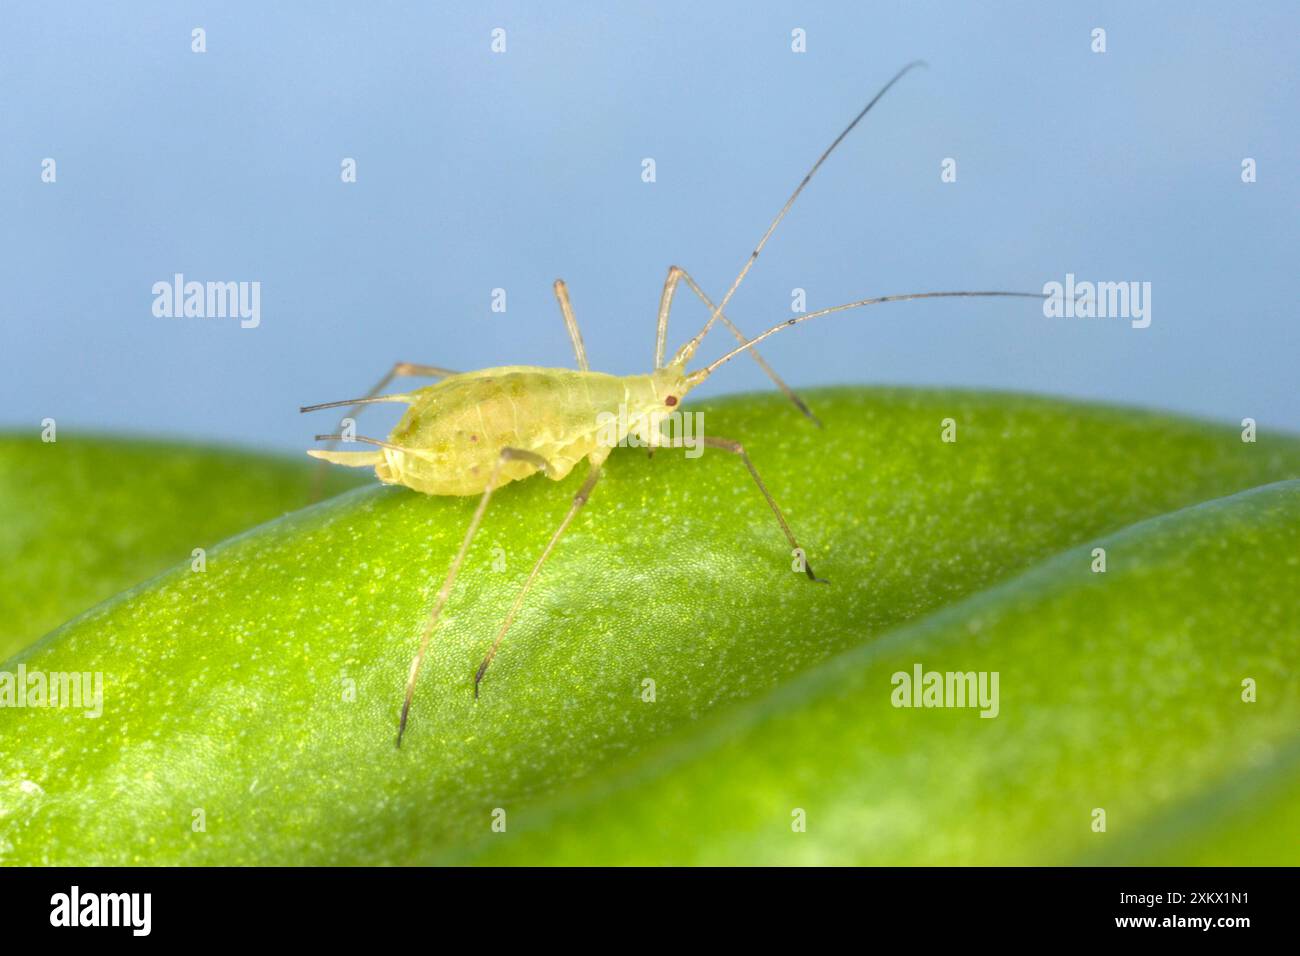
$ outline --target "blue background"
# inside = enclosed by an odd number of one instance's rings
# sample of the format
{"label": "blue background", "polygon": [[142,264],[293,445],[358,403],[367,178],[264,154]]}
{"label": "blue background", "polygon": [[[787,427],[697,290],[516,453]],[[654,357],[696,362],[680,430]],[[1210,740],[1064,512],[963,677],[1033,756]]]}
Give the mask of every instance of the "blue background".
{"label": "blue background", "polygon": [[[765,354],[796,386],[847,382],[967,385],[1120,401],[1277,428],[1300,427],[1294,282],[1297,259],[1297,43],[1300,9],[1296,4],[786,4],[658,2],[633,9],[610,4],[186,3],[6,3],[0,16],[0,169],[4,424],[36,430],[47,415],[67,427],[122,430],[299,450],[328,418],[298,416],[297,405],[359,395],[398,358],[468,370],[499,364],[573,364],[550,284],[566,278],[595,368],[623,374],[651,367],[656,306],[667,266],[679,262],[720,297],[768,222],[819,152],[899,65],[918,57],[930,61],[887,96],[814,179],[727,311],[750,333],[789,316],[791,288],[806,288],[810,310],[873,294],[949,288],[1037,288],[1063,278],[1152,281],[1153,325],[1140,331],[1119,320],[1048,320],[1028,301],[902,304],[822,319],[772,340]],[[262,282],[262,327],[244,331],[235,320],[156,319],[151,286],[178,271],[189,279]],[[752,362],[734,362],[705,387],[712,393],[766,387]],[[693,333],[707,313],[682,290],[669,346]],[[382,407],[360,431],[380,434],[394,410]],[[1108,53],[1091,53],[1091,28],[1107,29]],[[957,158],[958,182],[940,183],[942,158]],[[42,158],[57,159],[58,183],[40,182]],[[357,159],[358,183],[340,182],[342,158]],[[492,28],[507,29],[507,53],[489,51]],[[1255,157],[1259,182],[1242,184],[1240,162]],[[208,53],[191,53],[191,30],[206,28]],[[791,53],[792,28],[807,30],[808,53]],[[489,311],[494,287],[507,289],[507,313]],[[657,183],[641,182],[642,158],[657,160]]]}

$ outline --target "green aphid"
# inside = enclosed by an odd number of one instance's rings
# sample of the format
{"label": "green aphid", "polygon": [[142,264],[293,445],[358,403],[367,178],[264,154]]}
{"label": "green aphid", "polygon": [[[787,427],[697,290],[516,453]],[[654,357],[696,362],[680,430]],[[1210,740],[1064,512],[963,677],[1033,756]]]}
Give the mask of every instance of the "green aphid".
{"label": "green aphid", "polygon": [[[558,482],[585,458],[588,474],[570,507],[534,565],[475,675],[474,694],[547,558],[596,485],[604,462],[614,448],[630,443],[654,449],[672,442],[662,428],[685,396],[729,360],[747,351],[810,421],[821,426],[810,410],[759,355],[753,346],[780,331],[817,317],[870,305],[927,298],[1012,296],[1042,299],[1039,293],[988,291],[948,291],[879,296],[793,317],[749,339],[722,313],[782,219],[824,161],[876,103],[907,71],[924,64],[913,62],[898,72],[825,150],[773,220],[720,302],[715,305],[685,270],[671,266],[660,298],[654,372],[623,377],[591,371],[565,284],[558,279],[553,286],[575,353],[578,370],[511,366],[461,373],[433,366],[399,362],[362,398],[303,407],[302,411],[351,406],[350,418],[365,404],[399,401],[410,406],[387,441],[348,434],[317,435],[317,440],[361,442],[377,448],[370,452],[308,451],[317,459],[354,467],[374,467],[378,479],[431,495],[480,496],[479,503],[435,601],[409,669],[396,744],[401,745],[419,672],[431,638],[495,488],[541,473]],[[664,363],[667,328],[674,293],[683,280],[712,313],[703,328]],[[820,584],[782,513],[739,441],[699,434],[700,444],[739,456],[763,494],[807,579]],[[707,366],[690,372],[686,367],[714,323],[722,323],[741,344]],[[434,377],[436,384],[399,394],[378,395],[398,376]]]}

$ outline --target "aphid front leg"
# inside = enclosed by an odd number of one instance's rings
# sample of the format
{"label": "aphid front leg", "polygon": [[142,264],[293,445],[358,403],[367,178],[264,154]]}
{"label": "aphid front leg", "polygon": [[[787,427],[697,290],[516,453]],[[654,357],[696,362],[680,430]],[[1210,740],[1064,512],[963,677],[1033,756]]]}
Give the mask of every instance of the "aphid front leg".
{"label": "aphid front leg", "polygon": [[432,635],[474,537],[479,527],[505,464],[511,461],[527,461],[547,473],[551,467],[544,458],[529,451],[507,447],[500,452],[458,552],[436,597],[433,608],[424,628],[418,650],[411,663],[401,712],[397,742],[399,748],[407,722],[418,675]]}
{"label": "aphid front leg", "polygon": [[571,304],[566,285],[562,279],[556,279],[553,285],[554,292],[560,307],[574,350],[579,369],[583,371],[590,371],[580,330]]}
{"label": "aphid front leg", "polygon": [[587,476],[574,498],[569,510],[542,552],[517,596],[488,653],[478,669],[475,677],[474,694],[478,697],[480,684],[504,637],[511,626],[527,594],[558,541],[579,511],[584,506],[601,475],[601,468],[611,449],[603,448],[588,455],[589,468]]}
{"label": "aphid front leg", "polygon": [[655,369],[663,368],[666,348],[666,336],[672,302],[678,283],[686,272],[679,267],[674,265],[669,268],[668,275],[662,290],[657,323],[655,355]]}
{"label": "aphid front leg", "polygon": [[777,503],[768,490],[758,472],[740,442],[715,436],[702,436],[702,440],[707,446],[717,448],[739,456],[746,466],[770,507],[792,548],[804,556],[804,570],[807,577],[816,583],[830,583],[824,579],[817,578],[806,558],[806,553],[798,543]]}

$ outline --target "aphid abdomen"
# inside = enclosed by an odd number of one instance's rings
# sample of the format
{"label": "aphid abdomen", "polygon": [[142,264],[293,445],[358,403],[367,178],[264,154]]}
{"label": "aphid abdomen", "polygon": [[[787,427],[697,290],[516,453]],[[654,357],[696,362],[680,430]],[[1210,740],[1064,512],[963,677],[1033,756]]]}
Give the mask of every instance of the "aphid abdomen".
{"label": "aphid abdomen", "polygon": [[[624,379],[600,373],[528,367],[505,367],[454,376],[411,394],[411,405],[388,440],[394,445],[419,451],[421,455],[385,450],[385,461],[375,469],[382,481],[403,484],[421,492],[438,495],[481,495],[503,447],[530,451],[553,465],[548,477],[559,481],[598,446],[598,419],[602,410],[616,415],[629,396]],[[540,469],[529,461],[511,461],[500,470],[497,486],[529,477]]]}

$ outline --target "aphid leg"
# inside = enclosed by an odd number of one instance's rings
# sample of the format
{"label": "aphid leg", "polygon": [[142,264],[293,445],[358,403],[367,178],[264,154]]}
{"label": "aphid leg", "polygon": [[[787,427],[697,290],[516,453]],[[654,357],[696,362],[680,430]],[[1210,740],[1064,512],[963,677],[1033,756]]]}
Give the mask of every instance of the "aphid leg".
{"label": "aphid leg", "polygon": [[804,572],[810,580],[819,583],[830,583],[815,576],[811,566],[806,559],[806,554],[796,540],[780,508],[768,490],[741,443],[733,440],[712,436],[702,436],[703,442],[710,447],[718,448],[739,456],[749,471],[775,516],[792,548],[804,556]]}
{"label": "aphid leg", "polygon": [[[664,309],[665,303],[671,304],[672,293],[668,285],[675,285],[678,279],[684,280],[710,312],[711,317],[705,328],[705,333],[710,328],[715,316],[743,345],[749,338],[722,313],[716,309],[715,305],[686,270],[672,266],[661,303],[661,312],[657,340],[656,368],[662,367],[662,362],[667,330],[667,313]],[[750,354],[778,389],[817,427],[823,427],[821,422],[802,399],[780,377],[756,349],[750,349]]]}
{"label": "aphid leg", "polygon": [[582,336],[575,317],[569,297],[566,285],[562,279],[556,279],[553,285],[554,292],[560,307],[574,350],[579,370],[588,371],[589,367]]}
{"label": "aphid leg", "polygon": [[527,594],[558,541],[578,512],[585,504],[601,475],[601,466],[611,449],[601,449],[588,456],[589,467],[587,477],[574,498],[569,510],[534,565],[529,575],[511,607],[504,622],[498,632],[490,649],[475,675],[474,694],[477,700],[479,693],[479,686],[503,639],[513,622]]}
{"label": "aphid leg", "polygon": [[396,744],[400,746],[407,722],[418,675],[437,621],[449,597],[451,590],[482,519],[505,464],[511,461],[528,461],[546,473],[551,466],[542,457],[522,449],[506,448],[501,451],[463,540],[435,600],[433,608],[424,628],[418,650],[411,663],[400,719]]}
{"label": "aphid leg", "polygon": [[662,290],[657,322],[655,356],[655,369],[664,368],[664,357],[666,349],[666,336],[672,301],[679,281],[686,272],[679,267],[674,265],[669,268],[668,275]]}
{"label": "aphid leg", "polygon": [[[397,377],[420,377],[443,378],[457,374],[453,371],[435,366],[406,362],[397,362],[362,398],[356,401],[343,418],[355,418],[366,404],[370,404],[375,397]],[[323,457],[313,476],[309,501],[314,502],[320,500],[325,475],[329,464]],[[325,450],[332,450],[335,446],[331,444]],[[309,411],[321,406],[311,406]]]}

